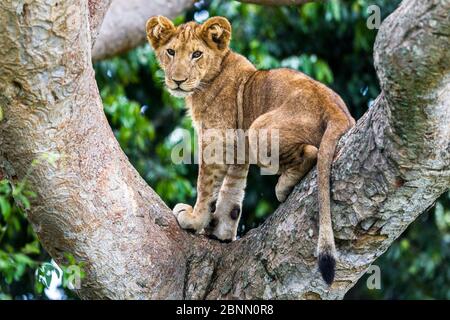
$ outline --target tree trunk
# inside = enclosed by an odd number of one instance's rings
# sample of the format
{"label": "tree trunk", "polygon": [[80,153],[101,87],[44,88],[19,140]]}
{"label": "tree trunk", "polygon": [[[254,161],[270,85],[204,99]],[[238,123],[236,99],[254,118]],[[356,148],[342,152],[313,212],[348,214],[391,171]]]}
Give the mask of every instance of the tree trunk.
{"label": "tree trunk", "polygon": [[[86,275],[78,292],[81,298],[144,299],[203,299],[232,298],[341,299],[377,257],[381,255],[417,216],[428,209],[450,185],[450,105],[449,0],[407,0],[383,23],[375,44],[375,60],[382,91],[373,107],[340,142],[332,173],[332,212],[338,255],[336,280],[330,288],[321,279],[316,265],[315,250],[317,239],[317,193],[316,170],[312,171],[295,189],[286,202],[261,226],[252,230],[243,238],[230,244],[223,244],[181,231],[170,210],[132,167],[116,141],[103,112],[91,62],[91,47],[97,27],[89,20],[103,15],[105,8],[92,6],[93,1],[83,0],[64,1],[46,0],[27,3],[17,0],[3,0],[0,4],[0,105],[4,115],[0,123],[0,167],[13,182],[27,178],[31,188],[37,194],[27,215],[43,246],[58,263],[64,263],[64,253],[72,253],[77,260],[84,262]],[[58,161],[48,161],[50,155]]]}

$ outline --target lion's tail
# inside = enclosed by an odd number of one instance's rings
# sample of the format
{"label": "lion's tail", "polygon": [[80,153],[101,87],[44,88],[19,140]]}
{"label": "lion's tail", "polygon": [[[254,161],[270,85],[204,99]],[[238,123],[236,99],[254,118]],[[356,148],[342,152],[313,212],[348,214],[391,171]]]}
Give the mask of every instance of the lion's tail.
{"label": "lion's tail", "polygon": [[339,127],[331,122],[329,122],[321,142],[319,149],[317,166],[318,168],[318,187],[319,209],[319,235],[317,253],[318,251],[318,263],[321,274],[325,282],[329,285],[333,282],[335,274],[336,257],[336,253],[334,237],[332,226],[330,207],[330,181],[331,167],[337,143],[342,133]]}

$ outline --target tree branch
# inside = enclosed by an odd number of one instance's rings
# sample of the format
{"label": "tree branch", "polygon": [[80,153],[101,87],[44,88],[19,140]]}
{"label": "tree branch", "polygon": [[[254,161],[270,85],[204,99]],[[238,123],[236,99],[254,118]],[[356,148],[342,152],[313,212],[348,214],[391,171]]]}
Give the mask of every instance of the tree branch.
{"label": "tree branch", "polygon": [[291,5],[298,5],[310,2],[316,2],[319,0],[237,0],[244,3],[249,3],[261,5],[272,6]]}
{"label": "tree branch", "polygon": [[156,15],[163,15],[173,19],[194,3],[195,0],[113,0],[102,24],[98,38],[92,52],[93,60],[95,61],[110,57],[129,50],[145,42],[145,24],[149,17]]}
{"label": "tree branch", "polygon": [[[92,54],[94,61],[102,60],[127,51],[145,42],[146,38],[144,28],[145,24],[149,17],[156,15],[163,15],[170,18],[174,18],[192,5],[196,0],[117,0],[113,0],[112,4],[107,13],[100,31],[97,42],[94,47]],[[237,0],[244,3],[250,3],[275,6],[282,5],[297,5],[318,0]],[[91,0],[95,3],[99,0]]]}
{"label": "tree branch", "polygon": [[[333,220],[339,258],[335,283],[329,288],[323,283],[317,270],[314,254],[317,238],[317,200],[316,170],[312,171],[296,188],[287,201],[261,226],[238,241],[227,245],[186,233],[179,228],[170,210],[132,167],[118,145],[104,115],[90,59],[91,44],[88,0],[65,1],[54,7],[52,0],[27,3],[17,0],[0,1],[0,54],[3,60],[0,66],[0,103],[4,116],[0,123],[0,168],[9,176],[21,180],[28,176],[29,187],[38,194],[27,215],[42,244],[57,262],[64,263],[64,253],[70,253],[85,264],[86,276],[78,293],[82,298],[160,298],[285,298],[340,299],[378,256],[382,254],[416,217],[427,209],[450,186],[450,142],[449,39],[448,2],[407,0],[383,23],[376,42],[375,61],[383,92],[369,111],[341,141],[333,169]],[[46,161],[50,153],[57,161]]]}

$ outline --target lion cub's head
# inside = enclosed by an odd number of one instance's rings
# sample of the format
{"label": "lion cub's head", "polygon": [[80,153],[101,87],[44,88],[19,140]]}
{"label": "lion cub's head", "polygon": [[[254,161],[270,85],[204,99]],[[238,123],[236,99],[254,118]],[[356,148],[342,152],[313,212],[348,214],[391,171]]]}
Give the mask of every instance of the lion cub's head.
{"label": "lion cub's head", "polygon": [[227,19],[220,17],[215,17],[211,18],[204,23],[200,25],[194,22],[190,22],[177,27],[167,18],[162,16],[158,16],[148,19],[146,26],[147,38],[154,49],[161,66],[165,73],[165,82],[171,94],[177,97],[187,97],[195,91],[201,88],[202,84],[213,78],[220,70],[220,66],[223,58],[228,50],[229,43],[231,38],[231,26]]}

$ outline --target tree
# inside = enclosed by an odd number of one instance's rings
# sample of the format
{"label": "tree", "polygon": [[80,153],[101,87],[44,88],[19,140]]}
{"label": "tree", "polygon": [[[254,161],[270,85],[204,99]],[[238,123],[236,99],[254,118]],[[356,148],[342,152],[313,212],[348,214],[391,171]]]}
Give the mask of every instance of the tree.
{"label": "tree", "polygon": [[[341,140],[333,167],[333,221],[339,256],[335,283],[329,288],[321,281],[314,258],[317,230],[316,170],[312,171],[296,188],[287,201],[261,226],[234,243],[226,245],[187,233],[179,228],[170,210],[129,164],[113,135],[104,115],[92,68],[92,47],[107,6],[98,1],[79,0],[68,3],[49,0],[27,4],[13,0],[0,3],[0,52],[3,58],[0,75],[0,98],[3,118],[0,124],[0,165],[6,176],[14,183],[27,177],[31,188],[37,195],[26,213],[41,242],[55,260],[64,263],[67,251],[84,264],[86,275],[78,292],[81,298],[280,298],[341,299],[375,259],[385,251],[410,223],[429,207],[450,186],[449,77],[449,23],[447,15],[450,6],[447,1],[431,1],[405,0],[396,11],[383,22],[375,46],[375,64],[383,91],[368,113]],[[54,161],[43,161],[50,156]]]}

